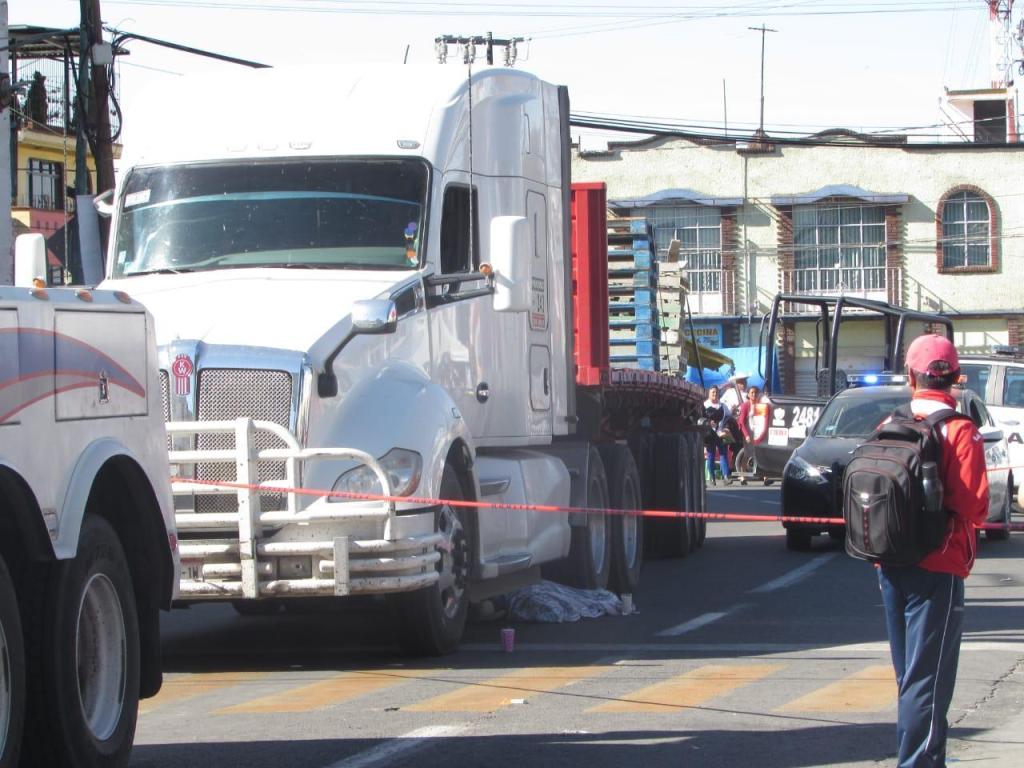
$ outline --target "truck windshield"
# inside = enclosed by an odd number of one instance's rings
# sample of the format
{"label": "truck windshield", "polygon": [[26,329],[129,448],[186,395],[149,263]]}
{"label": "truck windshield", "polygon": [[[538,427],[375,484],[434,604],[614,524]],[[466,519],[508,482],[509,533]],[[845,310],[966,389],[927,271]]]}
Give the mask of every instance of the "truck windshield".
{"label": "truck windshield", "polygon": [[114,278],[157,272],[183,272],[249,267],[395,269],[415,269],[419,263],[428,177],[427,164],[414,160],[314,160],[168,166],[134,169],[126,181],[116,236]]}
{"label": "truck windshield", "polygon": [[903,387],[893,387],[883,395],[872,393],[866,397],[859,397],[855,391],[833,398],[819,418],[814,430],[814,436],[821,437],[852,438],[868,436],[901,405],[907,405],[911,398],[910,390]]}

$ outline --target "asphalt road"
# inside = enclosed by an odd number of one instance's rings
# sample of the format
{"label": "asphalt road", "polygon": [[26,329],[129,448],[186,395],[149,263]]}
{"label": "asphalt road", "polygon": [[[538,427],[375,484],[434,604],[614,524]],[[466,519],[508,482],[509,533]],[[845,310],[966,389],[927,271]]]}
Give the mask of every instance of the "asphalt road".
{"label": "asphalt road", "polygon": [[[780,524],[723,521],[710,525],[706,546],[686,559],[648,562],[635,600],[638,614],[553,625],[516,623],[516,651],[502,653],[498,634],[508,620],[474,621],[459,653],[440,659],[409,659],[394,649],[387,613],[371,603],[323,613],[290,613],[271,618],[241,618],[229,606],[211,605],[173,612],[164,622],[166,685],[159,696],[142,704],[133,767],[207,766],[361,768],[368,766],[580,766],[759,766],[763,768],[885,765],[894,751],[895,693],[874,569],[847,557],[839,545],[821,536],[810,553],[787,552]],[[995,729],[1021,714],[1019,668],[1024,666],[1024,534],[1014,534],[1008,542],[982,542],[981,557],[968,584],[965,640],[953,709],[951,755],[968,762]],[[734,487],[711,492],[711,510],[771,515],[778,511],[778,488]]]}

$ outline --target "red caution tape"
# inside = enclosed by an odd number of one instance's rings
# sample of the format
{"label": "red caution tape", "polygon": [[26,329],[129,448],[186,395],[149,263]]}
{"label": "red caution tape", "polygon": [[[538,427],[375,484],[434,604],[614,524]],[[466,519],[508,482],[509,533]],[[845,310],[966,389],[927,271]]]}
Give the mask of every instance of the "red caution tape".
{"label": "red caution tape", "polygon": [[[810,517],[752,514],[698,512],[675,510],[627,510],[608,508],[576,507],[564,507],[553,505],[521,504],[502,502],[485,502],[469,500],[436,499],[410,496],[399,497],[380,494],[364,494],[342,491],[281,487],[223,481],[202,480],[189,478],[171,477],[172,481],[192,484],[280,494],[286,493],[323,498],[329,497],[358,501],[376,501],[435,506],[444,505],[459,508],[481,509],[485,508],[515,511],[534,511],[560,513],[600,514],[652,518],[690,518],[720,521],[767,522],[786,522],[817,525],[845,525],[842,517]],[[1008,524],[986,524],[980,527],[986,530],[997,529],[1024,530],[1024,522]]]}

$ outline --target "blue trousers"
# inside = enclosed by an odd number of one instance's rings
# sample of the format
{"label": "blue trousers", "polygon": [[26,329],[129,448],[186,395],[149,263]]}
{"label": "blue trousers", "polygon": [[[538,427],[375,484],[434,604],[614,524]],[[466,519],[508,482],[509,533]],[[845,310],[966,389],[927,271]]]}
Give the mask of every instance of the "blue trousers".
{"label": "blue trousers", "polygon": [[883,567],[878,569],[892,658],[898,686],[898,713],[897,718],[898,768],[944,768],[948,724],[946,718],[954,690],[963,625],[964,579],[951,574],[931,572],[914,566],[906,567]]}

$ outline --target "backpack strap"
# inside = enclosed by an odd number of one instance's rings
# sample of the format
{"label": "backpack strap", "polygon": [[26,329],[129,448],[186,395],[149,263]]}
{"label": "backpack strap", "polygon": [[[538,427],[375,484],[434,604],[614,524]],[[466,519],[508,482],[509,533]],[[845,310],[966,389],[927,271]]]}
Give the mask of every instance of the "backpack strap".
{"label": "backpack strap", "polygon": [[921,420],[927,423],[933,429],[937,429],[941,424],[951,420],[970,420],[969,417],[951,408],[945,408],[926,416]]}

